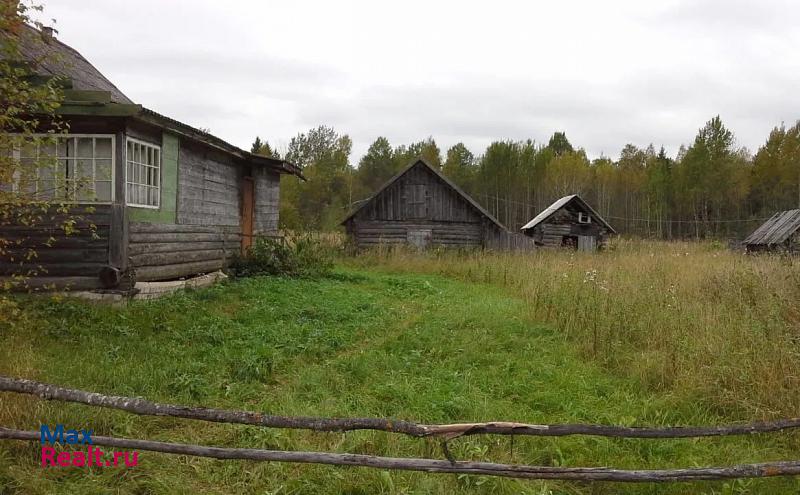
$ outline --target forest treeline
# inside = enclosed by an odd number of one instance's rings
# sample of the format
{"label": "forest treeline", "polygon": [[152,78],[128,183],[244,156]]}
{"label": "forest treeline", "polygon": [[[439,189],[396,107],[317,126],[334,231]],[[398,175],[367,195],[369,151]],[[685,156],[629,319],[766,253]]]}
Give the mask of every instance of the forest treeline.
{"label": "forest treeline", "polygon": [[[754,155],[744,148],[737,147],[734,135],[717,115],[700,128],[690,146],[682,146],[676,156],[668,156],[663,148],[624,146],[617,161],[604,157],[589,160],[584,150],[570,143],[565,133],[555,132],[547,143],[505,140],[493,142],[478,156],[460,142],[443,153],[432,137],[412,144],[393,145],[384,137],[377,137],[355,167],[350,160],[352,142],[348,136],[324,125],[293,137],[282,157],[302,167],[307,181],[284,176],[281,194],[281,227],[298,230],[335,230],[355,201],[370,197],[381,185],[416,158],[422,157],[458,184],[510,229],[517,229],[560,196],[579,193],[621,233],[666,239],[695,237],[741,238],[777,210],[800,208],[800,121],[791,127],[777,126]],[[269,144],[256,137],[251,151],[270,156],[280,156]]]}

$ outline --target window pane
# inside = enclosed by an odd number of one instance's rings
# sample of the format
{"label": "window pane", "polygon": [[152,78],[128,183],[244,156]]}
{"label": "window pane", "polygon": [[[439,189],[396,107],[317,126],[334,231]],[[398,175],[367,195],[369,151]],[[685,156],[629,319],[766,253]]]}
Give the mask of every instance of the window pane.
{"label": "window pane", "polygon": [[111,201],[111,189],[112,183],[109,181],[97,181],[95,184],[95,192],[97,201],[105,201],[103,202]]}
{"label": "window pane", "polygon": [[42,199],[53,199],[55,192],[55,188],[56,186],[54,180],[43,180],[38,182],[38,189],[37,198]]}
{"label": "window pane", "polygon": [[75,178],[83,180],[83,179],[87,179],[91,180],[93,177],[93,161],[89,159],[81,159],[83,160],[78,160],[77,169]]}
{"label": "window pane", "polygon": [[38,154],[37,149],[37,143],[26,142],[21,148],[20,153],[21,158],[37,158]]}
{"label": "window pane", "polygon": [[56,140],[52,138],[44,138],[40,143],[40,147],[39,156],[44,159],[45,158],[55,158],[56,154]]}
{"label": "window pane", "polygon": [[76,181],[76,199],[83,201],[93,201],[95,197],[94,188],[93,182],[84,180]]}
{"label": "window pane", "polygon": [[73,138],[63,138],[58,140],[57,155],[59,157],[63,157],[74,156],[74,149]]}
{"label": "window pane", "polygon": [[108,159],[112,158],[112,138],[95,138],[95,158],[106,158]]}
{"label": "window pane", "polygon": [[77,157],[82,158],[93,158],[93,138],[77,138]]}
{"label": "window pane", "polygon": [[95,180],[111,180],[112,173],[111,168],[111,159],[99,159],[95,161]]}

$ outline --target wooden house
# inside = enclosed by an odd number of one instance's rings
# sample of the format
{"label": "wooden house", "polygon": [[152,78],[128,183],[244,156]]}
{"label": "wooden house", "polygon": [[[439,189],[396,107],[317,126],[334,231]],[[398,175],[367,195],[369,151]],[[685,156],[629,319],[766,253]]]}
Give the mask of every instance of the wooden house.
{"label": "wooden house", "polygon": [[504,249],[513,248],[520,249],[534,247],[529,241],[509,232],[485,209],[440,172],[422,159],[418,159],[392,178],[369,199],[359,202],[357,207],[342,221],[348,235],[358,248],[362,248],[386,244],[391,245],[408,244],[421,249],[433,246],[468,248],[478,247]]}
{"label": "wooden house", "polygon": [[[11,151],[17,159],[25,161],[54,156],[53,167],[40,168],[30,194],[53,203],[65,204],[78,221],[76,234],[66,236],[61,224],[66,216],[52,209],[33,225],[0,225],[0,238],[12,241],[11,248],[0,254],[0,276],[5,278],[27,272],[34,264],[36,274],[29,285],[52,284],[80,289],[129,287],[132,282],[177,279],[224,268],[231,256],[248,247],[255,235],[277,236],[280,174],[302,175],[298,168],[285,161],[254,155],[210,134],[134,103],[75,50],[55,39],[50,31],[27,27],[19,34],[23,63],[29,65],[36,77],[56,77],[64,88],[65,100],[58,111],[69,132],[58,136],[55,144],[39,149],[29,146]],[[29,264],[19,263],[27,248],[36,248],[39,257]],[[14,183],[0,186],[13,189]]]}
{"label": "wooden house", "polygon": [[569,195],[556,201],[520,229],[527,236],[533,238],[537,245],[545,247],[562,247],[586,251],[593,251],[602,248],[609,235],[617,234],[615,230],[587,203],[577,195]]}
{"label": "wooden house", "polygon": [[800,253],[800,208],[776,213],[759,227],[743,241],[746,251],[750,253],[755,252],[777,252]]}

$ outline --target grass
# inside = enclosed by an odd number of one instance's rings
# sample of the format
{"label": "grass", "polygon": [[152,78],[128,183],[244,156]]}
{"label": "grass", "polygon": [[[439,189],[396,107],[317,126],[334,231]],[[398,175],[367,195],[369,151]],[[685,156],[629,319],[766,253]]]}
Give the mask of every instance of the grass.
{"label": "grass", "polygon": [[[158,401],[301,415],[394,417],[426,422],[509,420],[543,423],[582,422],[635,425],[708,424],[797,414],[797,332],[798,268],[778,259],[746,258],[704,245],[623,244],[603,255],[544,253],[526,256],[458,254],[422,256],[405,253],[378,253],[343,262],[332,277],[316,280],[256,278],[118,308],[80,302],[25,298],[19,301],[24,309],[16,325],[3,327],[0,372],[111,394],[139,396]],[[104,470],[40,469],[37,444],[0,443],[0,493],[595,493],[797,493],[800,481],[789,479],[665,485],[582,484],[507,480],[482,477],[374,471],[368,469],[208,460],[144,452],[137,468]],[[324,450],[399,456],[442,457],[438,443],[375,432],[311,433],[145,417],[6,394],[0,397],[0,424],[25,429],[58,422],[103,434],[213,445],[301,450]],[[567,466],[665,467],[715,465],[797,458],[800,447],[796,433],[732,438],[668,440],[627,440],[584,437],[514,438],[476,437],[455,440],[450,447],[457,458]]]}

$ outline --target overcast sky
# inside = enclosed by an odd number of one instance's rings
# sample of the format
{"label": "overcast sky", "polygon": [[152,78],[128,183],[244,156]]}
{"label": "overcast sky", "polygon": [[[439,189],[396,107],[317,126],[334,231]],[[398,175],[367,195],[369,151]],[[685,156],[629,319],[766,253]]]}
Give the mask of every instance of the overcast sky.
{"label": "overcast sky", "polygon": [[664,145],[671,154],[693,138],[698,128],[717,113],[735,133],[739,144],[755,151],[775,125],[800,119],[800,3],[795,0],[687,0],[433,1],[374,1],[66,0],[45,0],[45,18],[55,18],[59,39],[80,51],[135,102],[192,125],[211,129],[212,133],[248,150],[256,134],[283,149],[293,135],[324,123],[350,135],[354,143],[353,164],[377,136],[386,136],[394,146],[434,136],[442,151],[461,140],[477,155],[494,139],[531,139],[544,143],[555,130],[565,131],[573,144],[585,148],[591,158],[603,154],[616,158],[624,143]]}

